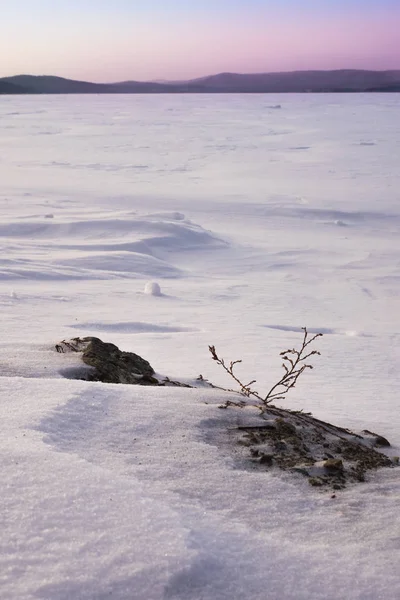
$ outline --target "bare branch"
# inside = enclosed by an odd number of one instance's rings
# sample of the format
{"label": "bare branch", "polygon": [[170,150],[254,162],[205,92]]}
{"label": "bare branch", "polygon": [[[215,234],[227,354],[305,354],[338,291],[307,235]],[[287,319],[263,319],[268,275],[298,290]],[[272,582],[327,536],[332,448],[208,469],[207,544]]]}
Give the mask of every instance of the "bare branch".
{"label": "bare branch", "polygon": [[[278,382],[274,384],[264,397],[260,396],[258,392],[250,388],[256,381],[255,379],[244,385],[235,372],[235,366],[243,361],[239,360],[230,361],[228,367],[224,359],[219,357],[214,346],[209,346],[209,350],[214,360],[235,380],[239,387],[239,393],[247,398],[251,396],[256,398],[259,401],[261,410],[265,410],[272,402],[285,399],[288,392],[295,387],[298,379],[303,372],[308,369],[313,369],[312,365],[305,363],[306,360],[315,355],[321,355],[317,350],[305,351],[317,338],[322,337],[322,333],[318,333],[310,337],[306,327],[302,328],[304,333],[302,343],[299,350],[294,349],[289,349],[279,353],[283,360],[282,366],[284,370],[284,374]],[[244,406],[247,404],[243,401],[236,403],[229,401],[222,407],[225,408],[232,405],[239,406]],[[227,391],[234,391],[223,388],[217,388]],[[212,387],[218,387],[211,384]]]}
{"label": "bare branch", "polygon": [[[209,350],[212,356],[212,359],[216,361],[236,382],[240,387],[239,393],[247,397],[253,396],[262,402],[262,398],[256,391],[252,390],[250,386],[257,382],[253,380],[247,384],[243,384],[240,380],[235,374],[234,369],[237,364],[243,362],[240,360],[230,361],[229,366],[227,366],[223,358],[219,357],[216,352],[215,346],[209,346]],[[226,391],[232,391],[231,389]]]}

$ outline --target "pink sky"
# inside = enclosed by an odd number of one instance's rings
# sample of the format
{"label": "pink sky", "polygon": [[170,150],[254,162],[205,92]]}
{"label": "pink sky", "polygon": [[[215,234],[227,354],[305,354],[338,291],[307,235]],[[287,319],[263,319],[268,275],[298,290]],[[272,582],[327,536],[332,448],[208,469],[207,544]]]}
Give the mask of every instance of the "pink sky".
{"label": "pink sky", "polygon": [[18,22],[18,37],[11,28],[5,28],[0,37],[0,56],[6,57],[0,66],[0,77],[19,73],[50,74],[96,81],[171,79],[186,79],[224,71],[255,72],[308,69],[362,68],[369,69],[400,69],[400,7],[396,12],[381,11],[363,14],[352,11],[344,17],[340,12],[329,15],[318,13],[311,20],[308,13],[286,12],[284,20],[280,11],[235,14],[224,20],[221,16],[202,14],[194,19],[188,15],[172,22],[166,16],[155,19],[146,14],[136,19],[122,19],[120,14],[110,14],[105,18],[93,19],[89,13],[83,13],[79,19],[63,20],[63,27],[56,27],[47,13],[33,20],[22,16]]}

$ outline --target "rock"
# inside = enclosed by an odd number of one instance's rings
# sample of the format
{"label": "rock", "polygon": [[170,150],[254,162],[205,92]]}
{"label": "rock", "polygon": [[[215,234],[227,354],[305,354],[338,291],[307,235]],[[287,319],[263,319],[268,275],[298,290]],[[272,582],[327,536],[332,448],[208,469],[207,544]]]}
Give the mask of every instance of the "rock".
{"label": "rock", "polygon": [[364,430],[363,433],[373,438],[373,445],[377,447],[390,447],[391,445],[389,441],[384,437],[378,434],[372,432],[368,430]]}
{"label": "rock", "polygon": [[375,438],[375,446],[378,447],[390,447],[391,445],[389,441],[385,438],[382,436],[377,435]]}
{"label": "rock", "polygon": [[298,466],[292,468],[292,472],[298,473],[303,475],[309,477],[309,469],[308,467],[304,467]]}
{"label": "rock", "polygon": [[323,480],[317,477],[310,477],[308,481],[310,482],[308,483],[314,487],[320,487],[324,485],[325,485],[326,482]]}
{"label": "rock", "polygon": [[275,425],[278,431],[281,436],[291,436],[296,435],[297,431],[295,426],[287,420],[282,419],[284,418],[279,418],[275,420]]}
{"label": "rock", "polygon": [[273,463],[273,455],[269,454],[261,454],[260,458],[259,460],[260,464],[266,464],[264,465],[271,466]]}
{"label": "rock", "polygon": [[87,337],[83,338],[74,338],[68,341],[63,341],[55,347],[58,352],[73,352],[82,353],[82,361],[87,365],[94,368],[85,375],[85,379],[92,381],[100,381],[106,383],[117,383],[139,385],[151,385],[156,386],[160,385],[159,381],[154,377],[154,370],[148,361],[138,355],[131,352],[121,351],[118,347],[111,343],[106,343],[95,337]]}
{"label": "rock", "polygon": [[[250,454],[253,463],[289,471],[306,476],[313,487],[330,486],[334,489],[343,489],[347,483],[354,483],[364,481],[368,472],[383,467],[395,467],[400,461],[386,456],[375,441],[381,438],[389,445],[387,439],[365,430],[362,435],[320,420],[306,413],[288,411],[274,406],[269,406],[260,419],[259,427],[253,420],[247,427],[241,423],[238,431],[243,442],[243,451]],[[268,428],[263,425],[266,416],[268,420]]]}
{"label": "rock", "polygon": [[329,458],[331,459],[326,460],[323,465],[325,469],[331,472],[334,471],[338,472],[339,471],[343,471],[343,463],[341,459]]}

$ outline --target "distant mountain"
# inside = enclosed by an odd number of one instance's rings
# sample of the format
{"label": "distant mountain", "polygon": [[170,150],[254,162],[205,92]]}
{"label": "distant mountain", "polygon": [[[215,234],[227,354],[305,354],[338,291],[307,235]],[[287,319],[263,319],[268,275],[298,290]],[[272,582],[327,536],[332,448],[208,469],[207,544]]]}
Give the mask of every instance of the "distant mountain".
{"label": "distant mountain", "polygon": [[5,94],[109,94],[168,93],[274,93],[337,92],[400,92],[400,70],[377,71],[357,70],[335,70],[333,71],[303,71],[249,74],[225,73],[185,81],[167,82],[147,82],[127,81],[102,84],[73,80],[52,76],[19,75],[0,79],[0,93]]}
{"label": "distant mountain", "polygon": [[10,84],[28,89],[30,93],[38,94],[39,93],[59,94],[74,93],[96,93],[99,89],[102,90],[102,85],[79,81],[71,80],[59,77],[45,76],[18,75],[0,80]]}
{"label": "distant mountain", "polygon": [[2,79],[0,79],[0,94],[23,94],[30,93],[30,90],[24,87],[11,83],[6,80]]}
{"label": "distant mountain", "polygon": [[132,81],[113,84],[101,84],[68,79],[54,76],[41,76],[20,75],[11,77],[0,79],[0,84],[4,83],[30,90],[26,93],[41,94],[83,94],[138,93],[155,93],[159,91],[168,91],[163,88],[172,88],[172,86],[161,86],[155,83],[139,82]]}
{"label": "distant mountain", "polygon": [[238,93],[251,92],[278,93],[321,92],[366,91],[370,89],[400,83],[400,71],[375,71],[353,70],[337,70],[333,71],[300,71],[276,73],[244,74],[224,73],[189,81],[188,87],[195,86],[199,89],[223,92]]}

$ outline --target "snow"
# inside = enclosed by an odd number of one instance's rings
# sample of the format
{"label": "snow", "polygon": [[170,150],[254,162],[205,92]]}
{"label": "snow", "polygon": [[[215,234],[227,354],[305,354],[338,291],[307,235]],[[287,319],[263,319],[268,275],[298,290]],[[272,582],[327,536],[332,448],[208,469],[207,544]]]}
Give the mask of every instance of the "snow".
{"label": "snow", "polygon": [[[238,371],[262,393],[280,374],[279,352],[299,343],[304,324],[312,332],[323,332],[313,370],[305,374],[286,404],[345,427],[379,432],[392,442],[391,455],[400,455],[399,376],[400,209],[398,203],[399,95],[369,95],[34,97],[0,98],[0,306],[2,313],[0,347],[0,398],[3,422],[0,431],[1,509],[0,598],[49,599],[221,600],[278,598],[284,600],[396,600],[400,594],[398,567],[400,528],[397,517],[400,492],[398,469],[384,469],[370,475],[367,482],[336,493],[314,489],[301,476],[252,467],[232,438],[234,428],[255,418],[254,408],[218,410],[219,404],[234,396],[200,385],[199,373],[217,385],[233,387],[210,358],[207,347],[212,343],[226,360],[243,359]],[[57,354],[54,345],[62,339],[92,334],[145,357],[160,374],[199,386],[195,389],[110,385],[70,379],[80,367],[76,354]]]}
{"label": "snow", "polygon": [[161,288],[158,282],[148,282],[145,284],[144,293],[146,294],[156,296],[161,296]]}

